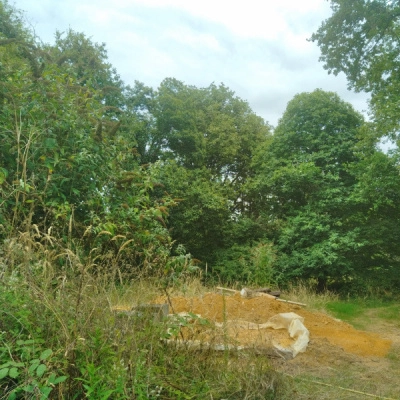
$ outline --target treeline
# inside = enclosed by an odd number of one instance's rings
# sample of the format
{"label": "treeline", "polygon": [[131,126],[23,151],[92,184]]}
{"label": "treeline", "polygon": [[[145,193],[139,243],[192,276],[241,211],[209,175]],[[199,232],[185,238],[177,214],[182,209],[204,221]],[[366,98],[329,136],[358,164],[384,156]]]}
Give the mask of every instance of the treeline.
{"label": "treeline", "polygon": [[[399,8],[391,2],[369,1],[364,8],[332,1],[334,14],[312,38],[319,43],[328,70],[347,73],[351,84],[358,90],[372,91],[371,121],[366,122],[362,116],[334,93],[321,90],[295,95],[275,129],[253,112],[247,103],[222,84],[198,88],[167,77],[156,90],[138,82],[131,86],[125,84],[108,60],[105,45],[94,43],[81,32],[56,33],[54,44],[44,44],[27,28],[22,15],[5,1],[0,2],[0,236],[3,243],[24,232],[38,232],[56,237],[87,254],[98,257],[97,271],[113,270],[116,276],[171,275],[176,271],[196,265],[205,279],[234,283],[283,285],[301,279],[311,279],[321,287],[352,287],[358,290],[371,286],[387,289],[399,288],[400,279],[400,180],[397,150],[385,154],[376,145],[383,136],[396,137],[398,129],[398,58],[391,46],[397,37]],[[360,35],[360,25],[364,24],[365,35]],[[341,17],[347,24],[338,24]]]}

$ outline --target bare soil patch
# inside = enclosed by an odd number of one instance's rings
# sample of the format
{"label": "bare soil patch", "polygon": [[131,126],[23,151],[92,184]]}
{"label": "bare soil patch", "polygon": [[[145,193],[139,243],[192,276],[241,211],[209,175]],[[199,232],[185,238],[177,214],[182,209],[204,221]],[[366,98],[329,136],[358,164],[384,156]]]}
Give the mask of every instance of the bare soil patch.
{"label": "bare soil patch", "polygon": [[[318,344],[318,346],[326,346],[327,350],[331,350],[331,346],[335,346],[347,353],[363,356],[369,356],[384,357],[389,351],[392,341],[383,337],[376,333],[360,331],[355,329],[350,325],[322,313],[313,313],[299,306],[280,302],[265,297],[243,298],[238,294],[232,295],[223,295],[216,293],[208,293],[198,297],[175,297],[171,298],[173,313],[188,312],[200,315],[204,318],[217,322],[235,321],[245,321],[260,324],[264,323],[273,316],[280,313],[294,312],[304,318],[304,324],[310,332],[311,343]],[[256,332],[247,329],[246,333],[242,332],[238,338],[239,344],[250,344],[256,337]],[[268,329],[270,336],[281,335],[281,333],[272,329]],[[156,301],[165,302],[166,298],[161,298]],[[310,348],[311,352],[313,348],[311,344]]]}
{"label": "bare soil patch", "polygon": [[[304,324],[310,332],[310,341],[306,352],[298,354],[294,359],[286,360],[278,357],[270,359],[272,364],[277,370],[294,378],[293,389],[293,399],[365,399],[366,393],[383,398],[400,399],[399,377],[400,373],[400,338],[399,329],[395,325],[374,323],[374,315],[370,315],[370,322],[367,326],[369,331],[357,330],[349,324],[320,312],[313,312],[299,306],[280,302],[265,297],[243,298],[238,294],[232,295],[222,295],[218,293],[205,293],[204,295],[193,297],[171,297],[172,313],[190,312],[214,322],[244,321],[262,324],[278,313],[294,312],[304,318]],[[257,348],[261,345],[269,346],[274,341],[289,345],[291,340],[284,331],[269,329],[264,332],[244,330],[234,336],[235,343],[245,345],[253,343]],[[206,340],[210,337],[202,329],[186,331],[185,338]],[[167,302],[166,298],[159,297],[155,302],[159,303]]]}

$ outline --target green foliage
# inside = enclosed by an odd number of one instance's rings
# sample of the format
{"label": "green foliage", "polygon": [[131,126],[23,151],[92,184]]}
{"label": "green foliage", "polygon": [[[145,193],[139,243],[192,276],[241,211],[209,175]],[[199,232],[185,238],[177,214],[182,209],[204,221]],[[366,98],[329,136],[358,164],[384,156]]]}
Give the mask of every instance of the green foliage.
{"label": "green foliage", "polygon": [[178,206],[172,210],[168,225],[171,229],[173,239],[183,244],[194,257],[204,263],[213,264],[218,252],[229,247],[231,239],[230,232],[234,230],[237,222],[249,214],[253,201],[245,187],[246,180],[254,174],[251,161],[259,146],[270,138],[269,126],[252,112],[247,103],[237,97],[223,85],[218,86],[212,85],[201,89],[186,85],[174,79],[165,79],[156,93],[137,85],[137,96],[145,107],[146,112],[142,111],[150,125],[148,148],[154,153],[158,153],[163,162],[156,166],[160,182],[164,185],[163,189],[175,198],[180,199]]}
{"label": "green foliage", "polygon": [[265,242],[261,242],[253,245],[234,245],[224,251],[219,252],[217,260],[213,269],[213,273],[217,275],[220,280],[226,283],[233,285],[240,283],[258,287],[265,286],[270,286],[275,284],[275,273],[274,268],[276,261],[276,252],[274,247],[271,243]]}
{"label": "green foliage", "polygon": [[[81,381],[84,395],[88,398],[92,398],[106,400],[111,398],[122,399],[127,398],[124,394],[124,377],[121,375],[114,380],[111,380],[108,374],[104,373],[104,369],[103,365],[97,367],[90,363],[86,363],[84,368],[81,369],[82,378],[76,378],[75,381]],[[110,387],[114,387],[111,390]]]}
{"label": "green foliage", "polygon": [[194,258],[199,259],[203,262],[212,262],[216,253],[225,243],[224,233],[230,222],[229,202],[225,195],[223,187],[218,182],[213,182],[208,171],[204,169],[189,170],[178,165],[173,161],[156,163],[153,167],[154,172],[163,184],[162,188],[172,195],[176,200],[178,204],[171,210],[168,225],[171,229],[172,236],[175,241],[184,245],[187,250]]}
{"label": "green foliage", "polygon": [[322,54],[320,58],[329,73],[337,74],[344,72],[351,88],[371,93],[371,106],[378,128],[376,133],[378,137],[385,135],[397,136],[399,125],[399,110],[398,101],[400,92],[399,81],[399,61],[398,57],[400,8],[398,2],[385,0],[375,0],[371,1],[361,0],[352,1],[338,0],[331,0],[332,16],[321,24],[317,32],[312,35],[311,40],[317,42]]}
{"label": "green foliage", "polygon": [[392,290],[398,285],[399,253],[396,243],[400,238],[399,222],[400,218],[400,212],[398,198],[398,189],[400,181],[397,158],[376,151],[363,157],[358,163],[353,165],[351,169],[352,173],[358,180],[350,197],[350,203],[353,211],[349,219],[359,230],[358,238],[362,245],[359,252],[353,254],[355,262],[363,264],[363,269],[359,271],[358,281],[366,288],[373,286],[378,290],[388,289]]}
{"label": "green foliage", "polygon": [[[102,256],[102,267],[114,271],[133,274],[138,272],[155,273],[164,266],[169,256],[172,242],[165,222],[170,208],[176,204],[169,196],[162,193],[154,199],[151,193],[157,184],[149,169],[139,167],[136,153],[131,150],[136,144],[130,126],[138,118],[128,112],[124,114],[120,108],[126,104],[124,85],[108,62],[105,46],[94,43],[84,35],[70,30],[65,34],[57,33],[54,45],[36,44],[33,38],[22,30],[12,34],[20,35],[18,41],[4,42],[0,47],[0,56],[4,80],[0,90],[5,90],[2,104],[0,139],[2,144],[0,152],[0,191],[2,198],[0,211],[1,235],[11,237],[17,231],[29,231],[31,227],[62,237],[65,243],[73,238],[84,236],[84,250],[89,253],[96,246],[93,256]],[[18,12],[7,6],[5,13],[10,25],[20,21]],[[40,77],[33,70],[31,58],[40,65]],[[104,263],[104,254],[114,254],[115,260]],[[30,57],[20,50],[28,46]]]}
{"label": "green foliage", "polygon": [[229,174],[233,175],[246,173],[252,152],[259,143],[265,140],[269,133],[268,125],[253,113],[246,102],[234,96],[232,92],[223,85],[218,86],[212,85],[203,89],[185,85],[181,82],[174,79],[165,79],[158,88],[157,99],[158,108],[155,113],[157,120],[158,131],[163,137],[166,154],[177,160],[182,165],[189,169],[206,167],[214,177],[226,178]]}
{"label": "green foliage", "polygon": [[1,324],[0,345],[0,389],[9,399],[24,398],[28,396],[34,396],[40,399],[47,399],[52,391],[59,385],[69,378],[62,371],[64,363],[58,354],[53,353],[52,349],[46,347],[43,331],[35,323],[35,315],[27,304],[29,297],[20,295],[2,286],[0,301]]}
{"label": "green foliage", "polygon": [[9,345],[9,341],[5,342],[3,337],[1,342],[7,347],[0,347],[2,361],[5,361],[7,353],[12,359],[0,365],[0,386],[10,399],[20,398],[22,394],[31,394],[36,396],[41,399],[47,399],[57,384],[64,382],[69,377],[65,376],[59,376],[49,370],[48,365],[53,367],[53,363],[58,359],[52,359],[52,349],[41,350],[41,344],[42,340],[36,340],[31,339],[25,340],[17,340],[12,348]]}
{"label": "green foliage", "polygon": [[269,220],[275,221],[277,231],[274,235],[278,256],[276,277],[282,282],[295,278],[316,278],[322,286],[326,284],[329,278],[344,280],[355,268],[351,255],[352,252],[357,252],[360,245],[356,228],[345,224],[351,213],[348,203],[355,180],[347,167],[358,160],[354,148],[358,141],[358,130],[362,123],[362,117],[335,94],[317,90],[311,93],[299,94],[290,102],[277,128],[271,143],[255,162],[258,166],[259,174],[254,181],[252,190],[259,194],[259,202],[260,214]]}

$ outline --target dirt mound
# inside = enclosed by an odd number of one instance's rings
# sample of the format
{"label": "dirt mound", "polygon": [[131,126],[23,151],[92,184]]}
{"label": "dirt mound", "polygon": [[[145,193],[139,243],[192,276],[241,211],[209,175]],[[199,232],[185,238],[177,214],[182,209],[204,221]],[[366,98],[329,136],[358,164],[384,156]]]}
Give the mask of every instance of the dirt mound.
{"label": "dirt mound", "polygon": [[[244,321],[259,324],[265,323],[270,318],[279,313],[294,312],[304,318],[304,324],[310,332],[311,344],[328,342],[329,346],[337,346],[346,352],[365,357],[369,356],[382,357],[387,354],[391,346],[391,341],[383,338],[376,334],[356,330],[348,324],[330,317],[322,313],[314,313],[298,306],[280,302],[266,297],[242,298],[240,294],[230,295],[223,295],[215,293],[208,293],[200,297],[171,297],[172,313],[189,312],[201,315],[202,317],[215,322],[224,322],[234,320]],[[256,342],[260,340],[260,333],[249,330],[242,331],[236,335],[236,339],[239,344],[247,344]],[[272,342],[276,338],[280,342],[284,339],[281,332],[270,330],[268,334],[272,337]],[[166,302],[166,298],[158,298],[156,302]]]}

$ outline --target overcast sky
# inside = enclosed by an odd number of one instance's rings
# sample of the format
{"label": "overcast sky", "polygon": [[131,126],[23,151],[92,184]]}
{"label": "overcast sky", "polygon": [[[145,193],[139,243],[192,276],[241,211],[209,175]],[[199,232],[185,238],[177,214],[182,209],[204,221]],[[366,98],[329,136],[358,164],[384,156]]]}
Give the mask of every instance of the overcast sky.
{"label": "overcast sky", "polygon": [[204,87],[212,83],[224,83],[241,98],[248,101],[253,110],[273,125],[277,124],[287,105],[295,94],[319,88],[336,92],[360,111],[366,110],[366,95],[347,91],[345,76],[329,76],[318,61],[319,48],[306,40],[331,13],[328,1],[324,0],[236,0],[50,0],[14,0],[16,8],[26,11],[26,17],[40,38],[46,42],[53,42],[55,30],[64,31],[70,28],[84,33],[94,41],[106,43],[110,62],[116,69],[125,83],[132,84],[137,80],[156,88],[165,77],[173,77],[187,84]]}

